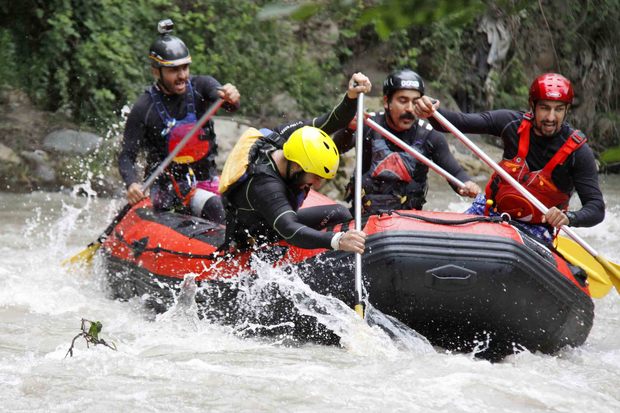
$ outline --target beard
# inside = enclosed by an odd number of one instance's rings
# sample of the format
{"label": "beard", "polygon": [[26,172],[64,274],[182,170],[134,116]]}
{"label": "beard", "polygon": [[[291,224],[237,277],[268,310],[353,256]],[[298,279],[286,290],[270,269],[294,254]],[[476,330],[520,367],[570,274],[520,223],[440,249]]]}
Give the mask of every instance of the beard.
{"label": "beard", "polygon": [[[176,81],[174,82],[167,81],[161,77],[158,79],[158,83],[163,90],[169,94],[180,94],[184,93],[187,89],[186,85],[182,92],[178,91],[177,90],[177,89],[180,84],[180,82],[178,86]],[[184,81],[183,84],[184,84],[188,83]]]}
{"label": "beard", "polygon": [[558,122],[544,122],[536,122],[535,128],[538,133],[542,136],[547,137],[551,137],[558,133],[560,129]]}

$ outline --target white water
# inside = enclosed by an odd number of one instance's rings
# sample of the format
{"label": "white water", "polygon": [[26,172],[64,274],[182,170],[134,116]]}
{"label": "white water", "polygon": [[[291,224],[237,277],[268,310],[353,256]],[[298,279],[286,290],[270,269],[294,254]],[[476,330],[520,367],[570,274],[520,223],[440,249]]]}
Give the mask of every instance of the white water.
{"label": "white water", "polygon": [[[0,411],[21,412],[68,412],[235,411],[260,412],[283,411],[308,412],[320,411],[485,412],[620,412],[620,296],[614,291],[596,303],[594,327],[584,347],[567,349],[556,356],[521,353],[495,364],[475,359],[470,354],[448,354],[430,349],[410,331],[392,325],[393,340],[379,328],[362,323],[351,310],[336,302],[315,296],[295,277],[269,271],[264,282],[280,279],[299,298],[298,307],[312,313],[312,300],[319,300],[322,310],[321,318],[343,336],[344,348],[309,345],[291,348],[267,340],[239,339],[231,329],[193,318],[191,309],[180,307],[154,319],[142,311],[137,302],[109,301],[97,278],[90,271],[66,270],[59,262],[84,248],[103,231],[121,205],[120,201],[88,200],[67,195],[39,193],[20,195],[0,193]],[[606,222],[594,228],[578,230],[604,257],[620,263],[620,176],[601,177],[608,205]],[[79,333],[81,318],[103,322],[102,338],[117,345],[118,352],[102,346],[87,347],[79,340],[72,358],[64,358],[72,339]],[[433,183],[428,209],[463,210],[468,204],[445,190],[448,185]]]}

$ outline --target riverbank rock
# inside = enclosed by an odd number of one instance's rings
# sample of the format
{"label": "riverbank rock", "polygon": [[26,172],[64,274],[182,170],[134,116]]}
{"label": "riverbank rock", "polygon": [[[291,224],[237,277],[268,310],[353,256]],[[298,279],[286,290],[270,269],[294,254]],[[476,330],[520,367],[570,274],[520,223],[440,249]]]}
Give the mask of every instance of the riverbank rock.
{"label": "riverbank rock", "polygon": [[101,144],[103,139],[99,136],[93,133],[69,129],[61,129],[52,132],[43,138],[43,149],[50,151],[54,151],[66,154],[73,154],[84,155],[94,152]]}
{"label": "riverbank rock", "polygon": [[[122,138],[122,126],[113,129],[103,137],[73,124],[60,114],[42,111],[35,108],[25,94],[19,91],[4,91],[0,92],[0,191],[27,192],[38,189],[71,191],[85,185],[89,188],[89,194],[95,193],[99,196],[123,196],[125,188],[118,171],[117,158]],[[230,151],[241,135],[248,127],[265,125],[270,123],[234,116],[214,116],[219,149],[216,163],[221,170]],[[355,166],[355,150],[343,154],[340,170],[335,179],[325,185],[321,191],[334,199],[342,199]],[[474,179],[481,182],[487,179],[490,174],[489,169],[454,138],[448,137],[451,148],[457,159]],[[494,159],[500,159],[502,152],[479,137],[471,137]],[[368,96],[365,103],[369,110],[382,110],[382,98],[378,96]]]}
{"label": "riverbank rock", "polygon": [[0,144],[0,163],[4,164],[7,163],[11,164],[18,165],[21,163],[21,159],[19,157],[12,149],[5,145],[1,143]]}

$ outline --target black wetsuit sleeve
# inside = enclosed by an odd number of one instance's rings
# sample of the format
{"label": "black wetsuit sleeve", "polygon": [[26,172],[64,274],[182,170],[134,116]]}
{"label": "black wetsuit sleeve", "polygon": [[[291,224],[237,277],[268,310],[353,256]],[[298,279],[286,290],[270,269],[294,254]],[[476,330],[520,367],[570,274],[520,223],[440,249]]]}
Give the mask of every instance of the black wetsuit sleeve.
{"label": "black wetsuit sleeve", "polygon": [[581,209],[574,212],[575,216],[571,222],[571,226],[578,227],[590,227],[602,222],[605,216],[605,205],[602,193],[600,189],[598,178],[598,173],[594,156],[590,147],[585,144],[575,152],[572,175],[574,186],[582,205]]}
{"label": "black wetsuit sleeve", "polygon": [[342,128],[331,135],[332,138],[338,149],[340,154],[343,154],[355,147],[356,131],[346,128]]}
{"label": "black wetsuit sleeve", "polygon": [[313,126],[321,129],[328,134],[334,133],[336,131],[347,126],[355,116],[357,108],[357,99],[350,99],[346,93],[337,106],[329,112],[313,119],[311,126]]}
{"label": "black wetsuit sleeve", "polygon": [[331,240],[334,234],[330,232],[320,232],[299,222],[297,215],[286,196],[287,189],[283,181],[267,175],[254,175],[248,185],[246,194],[247,200],[254,210],[260,212],[267,225],[272,228],[287,242],[298,247],[307,249],[316,248],[331,248]]}
{"label": "black wetsuit sleeve", "polygon": [[144,113],[145,113],[144,102],[139,100],[133,107],[128,116],[125,126],[121,150],[118,158],[119,170],[122,177],[127,187],[134,183],[140,182],[135,164],[138,154],[142,147],[145,134]]}
{"label": "black wetsuit sleeve", "polygon": [[345,94],[339,104],[330,111],[312,119],[295,121],[283,124],[276,127],[274,131],[281,135],[286,140],[296,130],[304,126],[311,126],[319,128],[328,134],[332,134],[340,129],[345,128],[349,124],[356,114],[357,99],[351,99]]}
{"label": "black wetsuit sleeve", "polygon": [[[450,151],[449,146],[444,136],[437,132],[433,131],[429,137],[428,143],[431,147],[431,158],[433,162],[464,183],[472,179],[469,176],[455,158]],[[448,181],[453,190],[458,193],[459,187]]]}
{"label": "black wetsuit sleeve", "polygon": [[[509,123],[514,120],[517,112],[506,110],[499,110],[476,113],[471,113],[455,112],[442,109],[439,109],[439,113],[443,115],[448,121],[463,133],[484,134],[488,134],[496,136],[501,136],[504,127]],[[428,120],[436,131],[450,133],[433,117],[429,117]]]}
{"label": "black wetsuit sleeve", "polygon": [[[194,82],[198,96],[209,102],[208,106],[209,105],[219,99],[218,89],[222,86],[220,82],[211,76],[197,76],[194,78]],[[225,101],[222,106],[226,111],[230,112],[234,112],[238,110],[240,106],[239,102],[235,105],[231,104]]]}

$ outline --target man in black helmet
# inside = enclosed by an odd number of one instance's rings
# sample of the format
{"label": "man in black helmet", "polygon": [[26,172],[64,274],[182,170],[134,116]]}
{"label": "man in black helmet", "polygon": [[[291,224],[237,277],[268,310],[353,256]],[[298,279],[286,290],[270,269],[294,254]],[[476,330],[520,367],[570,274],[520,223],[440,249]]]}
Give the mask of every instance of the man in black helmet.
{"label": "man in black helmet", "polygon": [[[362,188],[364,193],[362,200],[364,213],[376,213],[382,210],[413,209],[421,209],[426,201],[428,167],[403,150],[382,137],[378,132],[368,128],[364,135]],[[416,118],[413,111],[416,101],[424,95],[424,84],[422,78],[410,69],[403,69],[391,73],[384,81],[383,92],[384,112],[372,116],[373,120],[464,183],[466,188],[458,188],[450,184],[457,193],[474,198],[480,191],[479,186],[472,181],[450,152],[447,142],[443,135],[433,130],[429,123]],[[346,129],[334,135],[334,140],[343,153],[355,145],[355,132],[351,129]],[[352,181],[348,188],[355,187]]]}
{"label": "man in black helmet", "polygon": [[[191,54],[182,40],[170,34],[173,26],[172,20],[163,20],[158,25],[159,35],[150,47],[149,56],[154,84],[138,98],[127,119],[119,162],[119,169],[127,187],[127,198],[130,204],[134,204],[145,198],[136,166],[137,155],[143,150],[146,154],[145,174],[149,175],[166,157],[192,128],[208,108],[220,97],[224,100],[223,107],[228,111],[238,110],[240,96],[235,86],[228,83],[223,86],[211,76],[190,76]],[[208,121],[185,145],[165,172],[154,184],[151,193],[153,204],[159,210],[179,209],[219,223],[225,222],[225,212],[217,189],[218,179],[215,162],[217,151],[213,121]]]}

